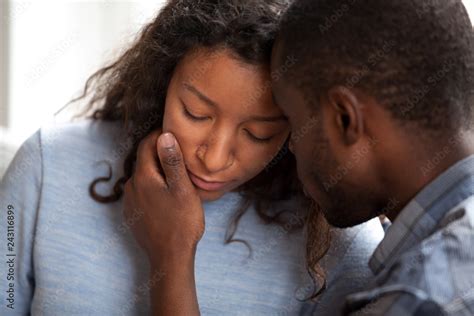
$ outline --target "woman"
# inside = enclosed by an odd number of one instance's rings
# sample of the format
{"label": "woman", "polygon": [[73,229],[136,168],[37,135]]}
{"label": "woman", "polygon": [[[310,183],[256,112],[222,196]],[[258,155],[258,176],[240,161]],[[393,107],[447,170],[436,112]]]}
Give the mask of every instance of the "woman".
{"label": "woman", "polygon": [[[89,100],[88,119],[72,123],[42,127],[22,145],[0,184],[2,210],[7,210],[6,202],[14,212],[15,258],[13,296],[15,313],[40,314],[143,315],[151,311],[148,292],[166,278],[166,271],[154,269],[154,251],[142,251],[143,239],[136,242],[132,230],[149,218],[149,210],[137,208],[122,218],[123,186],[142,165],[138,153],[150,147],[139,146],[146,138],[154,143],[161,132],[172,132],[180,146],[195,197],[185,204],[196,205],[196,195],[204,210],[206,231],[196,251],[195,264],[197,297],[203,314],[242,314],[297,313],[307,307],[304,300],[319,293],[327,280],[328,287],[320,296],[320,306],[334,307],[330,300],[362,286],[369,272],[361,269],[383,234],[376,222],[349,230],[331,232],[317,212],[305,212],[308,207],[296,179],[294,158],[287,151],[288,124],[272,101],[269,65],[271,47],[280,14],[287,5],[278,1],[194,1],[170,1],[153,21],[144,28],[136,42],[115,62],[97,72],[87,82],[83,97]],[[153,192],[146,194],[148,172],[142,172],[135,182],[144,199],[153,198]],[[306,238],[301,226],[308,220],[313,228],[306,252]],[[172,242],[179,234],[170,230],[159,243]],[[2,221],[2,231],[8,231],[9,223]],[[10,307],[2,306],[1,314],[11,312]],[[328,250],[330,233],[335,246]],[[5,294],[9,287],[2,282],[0,288]],[[160,209],[161,215],[176,211]],[[173,177],[167,177],[166,181],[173,184]],[[158,161],[157,153],[152,151],[151,155]],[[109,171],[108,176],[96,177]],[[326,251],[327,256],[317,264]]]}

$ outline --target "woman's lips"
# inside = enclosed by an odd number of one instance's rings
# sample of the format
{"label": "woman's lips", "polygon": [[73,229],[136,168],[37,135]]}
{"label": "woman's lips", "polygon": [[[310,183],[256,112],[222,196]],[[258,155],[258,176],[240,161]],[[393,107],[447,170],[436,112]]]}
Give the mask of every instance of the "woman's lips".
{"label": "woman's lips", "polygon": [[188,169],[188,173],[191,180],[194,184],[194,185],[203,190],[208,191],[218,191],[223,189],[229,182],[210,182],[203,179],[195,175],[191,172]]}

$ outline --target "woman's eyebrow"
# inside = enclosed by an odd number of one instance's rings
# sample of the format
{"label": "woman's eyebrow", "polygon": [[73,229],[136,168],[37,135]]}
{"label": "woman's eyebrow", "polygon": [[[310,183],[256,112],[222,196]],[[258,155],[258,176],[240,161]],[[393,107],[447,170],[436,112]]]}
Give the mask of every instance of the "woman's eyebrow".
{"label": "woman's eyebrow", "polygon": [[196,88],[190,84],[188,83],[183,83],[183,85],[186,89],[194,94],[207,104],[212,107],[218,107],[218,103],[212,100],[201,92]]}
{"label": "woman's eyebrow", "polygon": [[[217,102],[214,101],[205,95],[195,87],[192,85],[188,83],[183,83],[183,86],[189,91],[195,95],[203,101],[203,102],[212,107],[217,108],[219,107]],[[287,122],[288,120],[284,115],[272,116],[263,116],[253,115],[255,116],[249,116],[245,121],[249,121],[272,122],[283,121]]]}

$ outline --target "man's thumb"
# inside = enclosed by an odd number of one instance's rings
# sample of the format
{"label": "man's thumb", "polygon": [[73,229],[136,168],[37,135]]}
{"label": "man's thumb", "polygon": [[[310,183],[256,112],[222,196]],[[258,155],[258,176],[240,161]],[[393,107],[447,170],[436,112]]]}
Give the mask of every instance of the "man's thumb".
{"label": "man's thumb", "polygon": [[192,185],[188,176],[180,147],[173,134],[169,133],[165,133],[159,136],[157,144],[159,157],[165,176],[165,180],[169,188],[174,191],[187,189],[189,185]]}

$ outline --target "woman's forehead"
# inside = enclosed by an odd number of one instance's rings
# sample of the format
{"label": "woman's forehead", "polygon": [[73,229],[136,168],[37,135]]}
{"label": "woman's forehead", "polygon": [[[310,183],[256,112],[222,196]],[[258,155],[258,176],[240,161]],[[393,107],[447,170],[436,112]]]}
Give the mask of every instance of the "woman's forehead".
{"label": "woman's forehead", "polygon": [[200,101],[211,107],[226,109],[232,108],[237,111],[255,115],[275,116],[281,113],[278,107],[274,104],[272,93],[269,69],[268,67],[253,67],[243,66],[241,62],[236,60],[231,54],[223,51],[211,56],[203,54],[198,54],[191,58],[183,59],[182,63],[176,73],[178,77],[176,83],[179,90],[194,97]]}

